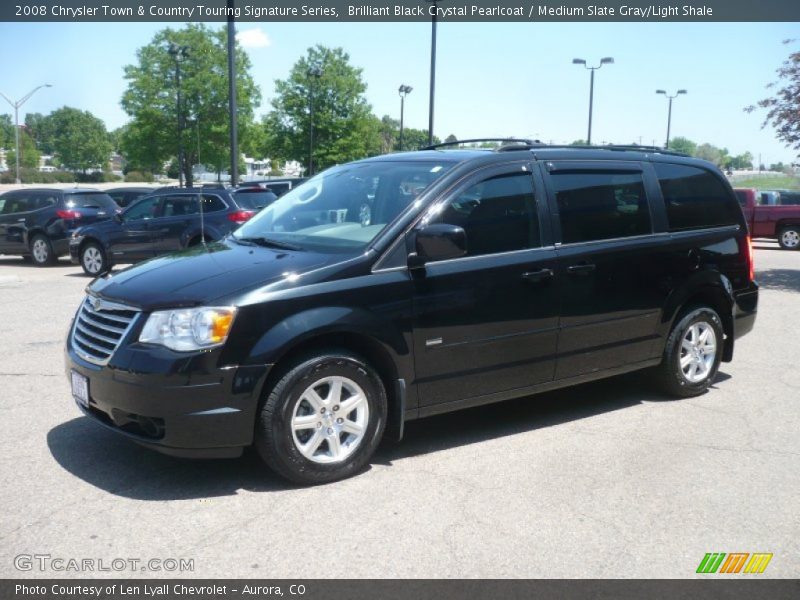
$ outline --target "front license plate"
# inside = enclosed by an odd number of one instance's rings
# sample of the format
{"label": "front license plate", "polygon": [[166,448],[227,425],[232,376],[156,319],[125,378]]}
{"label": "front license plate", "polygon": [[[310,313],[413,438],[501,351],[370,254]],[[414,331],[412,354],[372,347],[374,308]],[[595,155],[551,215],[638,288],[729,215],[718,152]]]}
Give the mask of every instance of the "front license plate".
{"label": "front license plate", "polygon": [[78,404],[84,407],[88,408],[89,405],[88,378],[75,371],[71,371],[71,384],[73,397]]}

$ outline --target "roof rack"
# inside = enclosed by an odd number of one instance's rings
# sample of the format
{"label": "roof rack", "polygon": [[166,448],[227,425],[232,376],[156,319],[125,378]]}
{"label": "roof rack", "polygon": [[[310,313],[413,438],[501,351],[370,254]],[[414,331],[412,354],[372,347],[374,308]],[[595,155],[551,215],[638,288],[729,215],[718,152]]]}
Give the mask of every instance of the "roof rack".
{"label": "roof rack", "polygon": [[506,138],[478,138],[452,141],[429,145],[419,149],[422,150],[433,150],[443,147],[454,146],[471,143],[496,142],[504,143],[518,150],[520,146],[531,147],[542,145],[538,140],[511,138]]}

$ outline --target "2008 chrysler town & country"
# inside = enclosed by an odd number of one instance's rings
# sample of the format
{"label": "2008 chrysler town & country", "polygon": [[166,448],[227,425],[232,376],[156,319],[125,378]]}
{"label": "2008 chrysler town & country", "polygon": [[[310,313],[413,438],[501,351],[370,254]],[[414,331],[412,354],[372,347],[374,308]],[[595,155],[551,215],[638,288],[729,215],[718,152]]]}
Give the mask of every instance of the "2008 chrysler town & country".
{"label": "2008 chrysler town & country", "polygon": [[436,149],[377,157],[329,169],[279,199],[222,241],[155,259],[93,282],[74,320],[66,345],[66,363],[74,397],[86,415],[142,444],[170,454],[199,457],[233,457],[252,444],[275,472],[300,483],[319,483],[352,475],[367,463],[384,434],[400,439],[405,421],[649,367],[666,392],[680,396],[700,395],[714,381],[720,362],[732,360],[735,339],[753,328],[758,294],[747,227],[732,189],[718,170],[709,163],[653,149],[549,147],[530,143],[505,145],[498,151]]}

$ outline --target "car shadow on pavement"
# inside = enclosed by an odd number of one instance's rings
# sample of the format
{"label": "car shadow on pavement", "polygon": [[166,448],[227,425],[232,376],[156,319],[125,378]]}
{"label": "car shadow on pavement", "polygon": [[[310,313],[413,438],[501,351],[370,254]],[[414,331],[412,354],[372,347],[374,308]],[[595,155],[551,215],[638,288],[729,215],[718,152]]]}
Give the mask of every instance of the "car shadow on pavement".
{"label": "car shadow on pavement", "polygon": [[[61,467],[78,478],[111,494],[134,499],[153,501],[210,498],[236,494],[238,490],[257,492],[278,492],[297,488],[267,470],[254,451],[249,450],[239,459],[213,460],[193,460],[170,457],[142,447],[99,426],[86,417],[80,417],[54,427],[48,434],[47,442],[52,455]],[[545,428],[627,408],[646,402],[659,402],[676,400],[654,391],[653,383],[644,373],[632,373],[587,384],[413,421],[406,424],[404,439],[399,443],[384,442],[371,462],[390,466],[394,461]],[[725,373],[719,373],[716,384],[729,378]]]}
{"label": "car shadow on pavement", "polygon": [[778,290],[779,291],[800,292],[800,269],[770,269],[763,271],[759,271],[756,277],[756,281],[762,288]]}

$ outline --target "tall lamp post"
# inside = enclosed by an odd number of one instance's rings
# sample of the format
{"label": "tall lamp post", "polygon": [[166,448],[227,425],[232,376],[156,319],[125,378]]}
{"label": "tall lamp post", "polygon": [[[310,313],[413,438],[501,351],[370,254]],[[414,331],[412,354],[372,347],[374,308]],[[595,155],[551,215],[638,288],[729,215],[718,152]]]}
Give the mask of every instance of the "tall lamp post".
{"label": "tall lamp post", "polygon": [[235,58],[235,38],[236,34],[234,16],[234,0],[227,0],[228,15],[227,30],[227,58],[229,93],[229,105],[230,137],[231,154],[230,159],[230,182],[232,186],[236,186],[238,182],[239,151],[238,150],[238,116],[236,81]]}
{"label": "tall lamp post", "polygon": [[14,108],[15,124],[15,160],[16,164],[15,179],[15,184],[20,184],[20,155],[19,132],[19,121],[18,112],[20,107],[38,90],[45,87],[52,87],[52,84],[42,84],[32,90],[27,94],[17,101],[13,101],[0,91],[0,95]]}
{"label": "tall lamp post", "polygon": [[436,56],[437,26],[437,3],[442,0],[425,0],[433,5],[431,38],[430,71],[429,103],[428,145],[433,145],[434,116],[435,92]]}
{"label": "tall lamp post", "polygon": [[403,143],[404,121],[404,101],[406,96],[411,92],[413,88],[409,86],[403,84],[398,88],[398,92],[400,96],[401,102],[400,126],[399,141],[399,150],[403,152]]}
{"label": "tall lamp post", "polygon": [[573,59],[572,63],[575,64],[582,65],[587,69],[591,71],[590,81],[589,115],[588,122],[587,144],[591,144],[592,125],[593,103],[593,94],[595,71],[601,68],[605,64],[614,64],[614,60],[613,57],[603,57],[598,66],[592,67],[587,65],[586,60],[578,58]]}
{"label": "tall lamp post", "polygon": [[307,74],[309,78],[309,101],[310,123],[309,159],[308,175],[312,177],[314,170],[313,162],[314,144],[314,112],[315,108],[314,99],[314,82],[319,80],[323,73],[322,68],[316,65],[308,69]]}
{"label": "tall lamp post", "polygon": [[674,98],[675,98],[679,95],[687,94],[687,90],[683,89],[678,90],[674,95],[670,95],[664,90],[658,89],[655,93],[665,95],[669,101],[667,131],[666,138],[665,149],[669,149],[671,122],[672,103]]}
{"label": "tall lamp post", "polygon": [[[179,154],[178,158],[179,168],[179,185],[183,188],[184,180],[184,175],[185,161],[183,139],[184,120],[183,111],[181,89],[181,60],[188,58],[189,48],[186,46],[181,46],[171,42],[169,45],[168,52],[175,62],[176,106],[177,111]],[[191,178],[187,171],[187,185],[191,184]]]}

